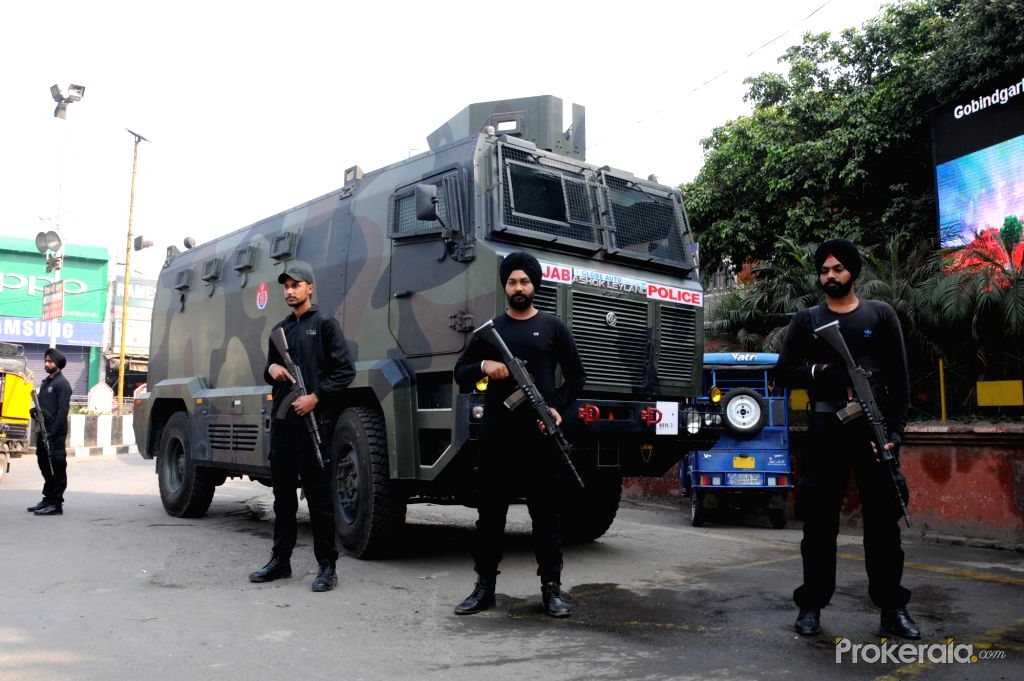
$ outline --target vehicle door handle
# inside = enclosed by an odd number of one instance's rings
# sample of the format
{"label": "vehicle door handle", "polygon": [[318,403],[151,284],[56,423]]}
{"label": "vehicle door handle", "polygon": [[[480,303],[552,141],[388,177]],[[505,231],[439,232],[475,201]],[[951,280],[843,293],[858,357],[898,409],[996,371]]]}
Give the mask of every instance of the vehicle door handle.
{"label": "vehicle door handle", "polygon": [[413,294],[413,290],[404,290],[394,293],[393,296],[396,300],[397,299],[408,297]]}

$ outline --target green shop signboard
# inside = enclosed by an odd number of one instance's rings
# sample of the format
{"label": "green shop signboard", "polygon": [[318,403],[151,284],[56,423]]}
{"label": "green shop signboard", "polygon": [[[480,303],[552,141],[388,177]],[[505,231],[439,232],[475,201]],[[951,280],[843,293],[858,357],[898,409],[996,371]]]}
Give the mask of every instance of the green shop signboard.
{"label": "green shop signboard", "polygon": [[[45,259],[38,251],[33,240],[2,237],[0,241],[0,317],[40,318],[42,312],[44,287],[53,282],[54,274],[46,272]],[[65,320],[100,323],[104,321],[107,297],[107,270],[109,255],[107,249],[99,247],[65,245],[61,279],[64,283],[64,313],[61,319]]]}

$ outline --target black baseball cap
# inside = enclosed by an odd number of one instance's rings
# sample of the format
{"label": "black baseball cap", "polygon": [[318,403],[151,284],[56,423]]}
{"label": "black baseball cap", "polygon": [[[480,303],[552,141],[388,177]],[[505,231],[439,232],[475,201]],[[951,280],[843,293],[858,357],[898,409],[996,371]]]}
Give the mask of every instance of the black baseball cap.
{"label": "black baseball cap", "polygon": [[279,284],[283,284],[287,278],[296,281],[303,281],[315,286],[314,279],[311,271],[303,267],[295,267],[282,273],[281,273],[277,280]]}

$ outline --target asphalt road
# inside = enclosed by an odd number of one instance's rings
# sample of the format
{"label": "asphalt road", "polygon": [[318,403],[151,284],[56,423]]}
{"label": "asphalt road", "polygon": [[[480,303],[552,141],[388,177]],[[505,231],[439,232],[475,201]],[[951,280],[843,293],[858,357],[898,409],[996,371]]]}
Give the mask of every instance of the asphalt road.
{"label": "asphalt road", "polygon": [[[339,589],[320,595],[309,590],[315,569],[308,523],[301,524],[293,578],[262,585],[250,584],[245,576],[269,557],[272,529],[269,490],[255,483],[232,481],[219,488],[208,516],[194,520],[171,518],[161,508],[152,462],[130,455],[71,460],[64,517],[35,517],[23,509],[39,500],[40,478],[33,459],[17,459],[0,488],[0,677],[3,681],[194,679],[488,680],[493,679],[1024,679],[1024,560],[1019,553],[927,543],[907,543],[906,585],[915,592],[910,609],[932,647],[923,662],[853,663],[850,652],[837,664],[836,638],[855,644],[877,644],[878,613],[869,602],[860,539],[855,531],[840,536],[839,592],[823,615],[823,635],[801,639],[791,630],[796,611],[790,596],[800,577],[799,530],[773,530],[755,519],[694,529],[679,508],[625,502],[611,531],[598,542],[566,548],[564,585],[577,611],[571,619],[553,620],[542,613],[525,508],[511,513],[496,609],[475,616],[455,617],[451,608],[471,590],[472,509],[411,506],[403,558],[373,563],[341,558]],[[973,664],[931,662],[949,637],[984,658]]]}

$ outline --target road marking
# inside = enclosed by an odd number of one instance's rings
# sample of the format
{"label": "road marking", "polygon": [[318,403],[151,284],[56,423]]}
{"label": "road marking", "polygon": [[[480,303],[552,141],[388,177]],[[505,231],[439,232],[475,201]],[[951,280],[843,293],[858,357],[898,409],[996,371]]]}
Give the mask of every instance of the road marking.
{"label": "road marking", "polygon": [[[932,572],[975,581],[992,582],[1017,586],[1024,586],[1024,578],[1005,575],[993,574],[972,570],[912,562],[905,562],[903,567],[924,571]],[[863,562],[864,558],[858,555],[846,552],[838,552],[836,557]]]}
{"label": "road marking", "polygon": [[[964,642],[972,644],[975,648],[987,650],[993,649],[1016,652],[1024,651],[1024,645],[1015,642],[1024,634],[1024,618],[1009,625],[991,629],[982,633],[977,640],[968,639]],[[917,662],[896,669],[889,673],[875,677],[874,681],[898,681],[905,678],[918,676],[937,665],[930,662]],[[999,661],[990,663],[995,665]]]}

